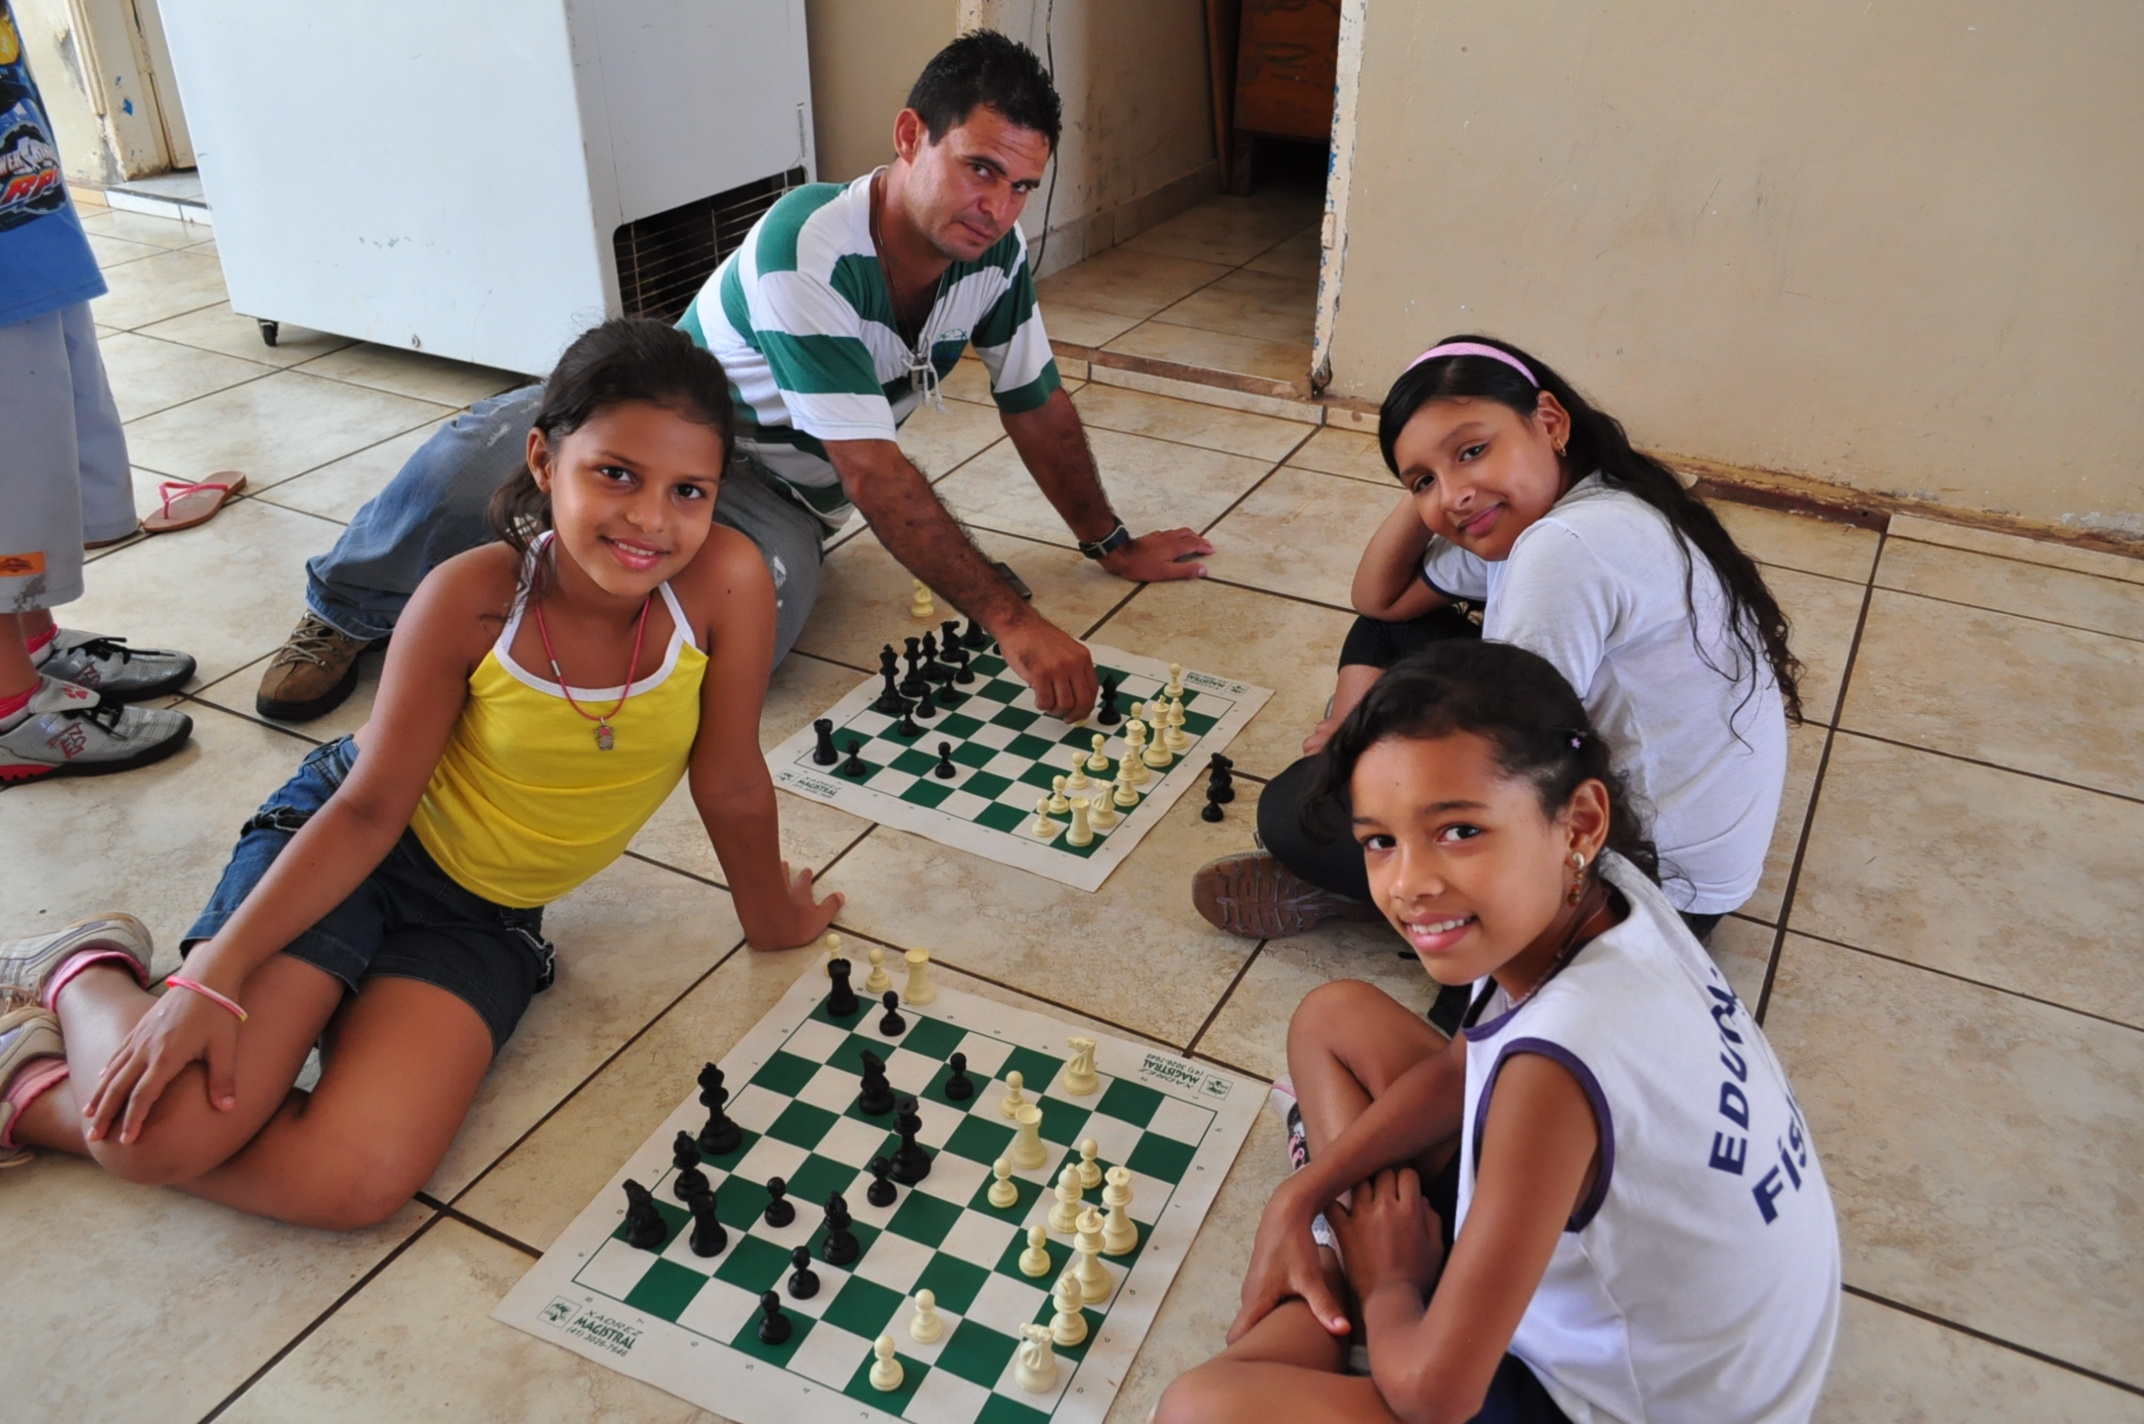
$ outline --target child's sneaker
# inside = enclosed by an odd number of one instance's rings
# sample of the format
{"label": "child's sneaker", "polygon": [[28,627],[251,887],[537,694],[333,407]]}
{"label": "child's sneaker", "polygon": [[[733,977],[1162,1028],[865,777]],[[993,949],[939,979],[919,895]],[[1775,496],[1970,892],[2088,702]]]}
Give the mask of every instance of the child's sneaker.
{"label": "child's sneaker", "polygon": [[177,690],[194,674],[196,659],[181,652],[129,647],[125,638],[103,636],[60,627],[36,668],[42,674],[98,691],[114,701],[128,703],[157,697]]}
{"label": "child's sneaker", "polygon": [[50,676],[44,676],[21,720],[0,730],[0,785],[56,775],[93,775],[122,771],[153,763],[176,752],[191,736],[191,717],[174,711],[124,705],[90,689]]}
{"label": "child's sneaker", "polygon": [[58,1018],[48,1011],[32,1007],[0,1012],[0,1169],[22,1165],[35,1155],[30,1149],[13,1145],[12,1133],[18,1109],[7,1097],[7,1091],[19,1072],[35,1060],[63,1056],[63,1046]]}
{"label": "child's sneaker", "polygon": [[0,943],[0,996],[24,1005],[42,1005],[51,975],[76,954],[90,948],[120,951],[130,961],[137,981],[146,985],[153,952],[151,931],[138,918],[122,912],[114,912],[79,920],[59,930],[37,936]]}

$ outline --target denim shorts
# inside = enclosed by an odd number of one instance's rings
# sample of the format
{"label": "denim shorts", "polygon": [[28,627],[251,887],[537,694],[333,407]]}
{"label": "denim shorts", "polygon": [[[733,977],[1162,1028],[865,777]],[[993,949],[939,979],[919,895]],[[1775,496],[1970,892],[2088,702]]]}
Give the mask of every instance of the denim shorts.
{"label": "denim shorts", "polygon": [[[495,1052],[506,1043],[534,994],[548,987],[553,977],[553,947],[541,937],[542,910],[501,907],[460,886],[438,867],[413,834],[407,830],[384,860],[346,899],[284,947],[283,952],[337,977],[353,992],[366,977],[401,977],[436,985],[468,1003],[488,1025]],[[319,810],[346,778],[357,757],[357,745],[347,736],[309,752],[292,778],[246,823],[215,893],[182,942],[182,954],[220,931],[299,829]]]}

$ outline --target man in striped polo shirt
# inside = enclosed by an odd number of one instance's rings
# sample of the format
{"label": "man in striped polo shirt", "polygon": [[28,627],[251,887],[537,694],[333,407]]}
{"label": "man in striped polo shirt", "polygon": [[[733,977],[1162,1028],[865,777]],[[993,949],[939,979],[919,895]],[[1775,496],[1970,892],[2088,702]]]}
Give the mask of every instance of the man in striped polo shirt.
{"label": "man in striped polo shirt", "polygon": [[[1085,713],[1098,693],[1093,662],[1081,643],[1028,606],[985,557],[896,443],[896,431],[972,344],[987,370],[1002,422],[1024,465],[1089,557],[1132,582],[1201,576],[1212,546],[1189,527],[1132,537],[1114,514],[1043,332],[1019,218],[1059,139],[1060,104],[1049,77],[1032,51],[989,30],[956,39],[927,65],[894,123],[895,161],[847,185],[810,184],[780,198],[716,271],[679,323],[723,362],[739,419],[738,464],[719,494],[715,518],[751,536],[767,559],[779,596],[777,659],[792,647],[817,596],[822,539],[860,510],[887,551],[944,599],[986,626],[1046,712]],[[540,386],[484,401],[436,433],[309,571],[308,611],[264,675],[256,706],[264,715],[302,721],[337,706],[355,685],[358,654],[388,633],[417,582],[440,561],[492,537],[484,511],[490,493],[516,466]]]}

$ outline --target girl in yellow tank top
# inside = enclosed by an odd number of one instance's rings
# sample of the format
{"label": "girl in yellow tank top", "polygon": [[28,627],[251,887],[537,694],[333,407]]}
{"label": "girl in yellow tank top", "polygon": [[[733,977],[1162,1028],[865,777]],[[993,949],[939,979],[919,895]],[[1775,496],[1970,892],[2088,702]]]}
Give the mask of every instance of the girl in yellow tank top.
{"label": "girl in yellow tank top", "polygon": [[[501,541],[449,560],[424,579],[396,628],[371,719],[356,736],[318,749],[245,829],[215,896],[182,945],[186,964],[160,998],[144,992],[148,933],[132,916],[112,915],[0,951],[34,977],[48,1006],[65,990],[65,1072],[0,1121],[0,1152],[38,1145],[92,1156],[124,1178],[163,1183],[254,1213],[316,1226],[353,1227],[391,1215],[430,1177],[458,1128],[494,1054],[552,970],[541,908],[604,869],[683,778],[687,780],[754,948],[794,947],[817,938],[840,907],[781,862],[775,796],[756,735],[774,650],[774,584],[755,545],[711,516],[732,443],[732,406],[720,364],[675,328],[624,318],[586,332],[562,356],[527,439],[528,460],[492,502]],[[329,1042],[320,1084],[307,1095],[292,1086],[312,1044]]]}

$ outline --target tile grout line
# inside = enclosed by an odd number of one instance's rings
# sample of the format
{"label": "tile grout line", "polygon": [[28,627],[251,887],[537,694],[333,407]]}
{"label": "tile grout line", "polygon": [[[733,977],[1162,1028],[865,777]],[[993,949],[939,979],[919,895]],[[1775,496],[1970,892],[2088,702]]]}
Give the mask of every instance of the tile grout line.
{"label": "tile grout line", "polygon": [[1267,483],[1313,440],[1321,426],[1307,426],[1304,435],[1277,460],[1271,462],[1264,474],[1227,505],[1218,515],[1199,530],[1201,537],[1205,537]]}
{"label": "tile grout line", "polygon": [[1990,761],[1834,723],[1835,731],[1848,736],[2035,780],[2073,790],[2100,795],[2132,804],[2144,805],[2144,797],[2072,781],[2042,773]]}
{"label": "tile grout line", "polygon": [[[2114,583],[2119,586],[2135,589],[2144,588],[2144,580],[2128,579],[2060,564],[2052,564],[2024,558],[2013,554],[2002,554],[1941,543],[1905,534],[1893,536],[1903,542],[1951,553],[1959,553],[2017,564],[2025,567],[2073,574]],[[2105,550],[2081,549],[2054,541],[2028,540],[2035,543],[2048,543],[2055,549],[2070,549],[2074,552],[2102,554],[2115,558],[2127,558],[2137,562],[2136,556],[2113,554]],[[1952,525],[1945,521],[1930,521],[1945,524],[1945,527],[1969,529],[1973,526]],[[2003,536],[2024,538],[2028,536]]]}
{"label": "tile grout line", "polygon": [[1196,1052],[1198,1046],[1244,979],[1253,963],[1260,957],[1270,941],[1262,937],[1244,960],[1198,1029],[1184,1047],[1184,1052],[1188,1055]]}
{"label": "tile grout line", "polygon": [[1209,574],[1204,581],[1248,592],[1266,595],[1324,610],[1356,615],[1356,610],[1351,607],[1277,589],[1263,588],[1224,578],[1218,578]]}
{"label": "tile grout line", "polygon": [[434,1198],[430,1194],[419,1191],[414,1199],[434,1209],[444,1216],[502,1244],[537,1259],[542,1258],[543,1251],[507,1233]]}
{"label": "tile grout line", "polygon": [[1800,937],[1903,967],[1935,974],[1953,981],[2132,1032],[2144,1033],[2144,1024],[2132,1023],[2093,1011],[1985,981],[1951,970],[1890,954],[1829,936],[1798,930],[1792,932]]}
{"label": "tile grout line", "polygon": [[[2144,642],[2144,636],[2119,634],[2102,629],[2021,612],[2014,608],[1980,604],[1883,584],[1875,584],[1875,588],[1885,592],[1948,606],[1982,611],[2050,627],[2056,627],[2131,642]],[[2144,598],[2144,585],[2133,585],[2110,579],[2118,587],[2135,588]],[[2048,567],[2037,565],[2025,565],[2029,567]]]}
{"label": "tile grout line", "polygon": [[2018,1354],[2073,1374],[2079,1375],[2132,1395],[2144,1396],[2144,1387],[2099,1372],[1906,1303],[1842,1281],[1841,1289],[1844,1293]]}

